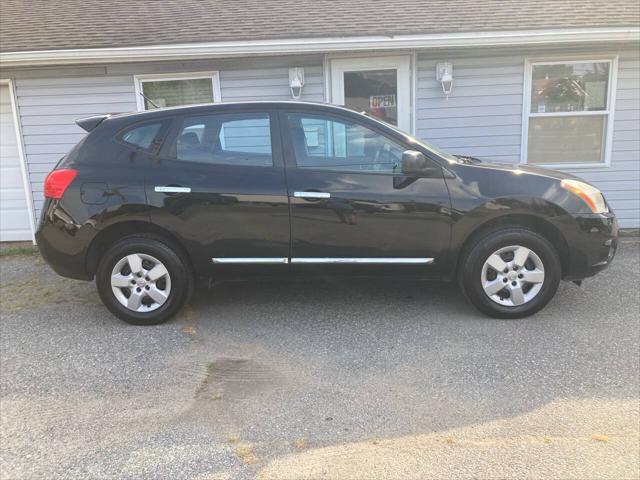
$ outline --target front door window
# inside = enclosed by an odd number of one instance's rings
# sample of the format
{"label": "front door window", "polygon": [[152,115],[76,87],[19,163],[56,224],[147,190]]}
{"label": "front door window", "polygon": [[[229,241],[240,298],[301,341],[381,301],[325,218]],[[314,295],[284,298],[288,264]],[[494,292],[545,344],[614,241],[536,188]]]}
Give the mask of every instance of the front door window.
{"label": "front door window", "polygon": [[345,106],[359,112],[365,112],[376,118],[398,127],[407,132],[411,131],[410,84],[410,60],[408,56],[392,56],[386,57],[351,58],[338,58],[331,60],[331,101],[336,104]]}
{"label": "front door window", "polygon": [[304,114],[288,114],[288,122],[292,137],[296,163],[298,168],[322,169],[336,171],[359,172],[398,173],[404,147],[390,139],[359,124],[336,118]]}
{"label": "front door window", "polygon": [[344,73],[345,106],[358,111],[364,111],[377,118],[393,125],[398,125],[398,115],[397,100],[398,92],[397,69],[386,70],[352,71]]}

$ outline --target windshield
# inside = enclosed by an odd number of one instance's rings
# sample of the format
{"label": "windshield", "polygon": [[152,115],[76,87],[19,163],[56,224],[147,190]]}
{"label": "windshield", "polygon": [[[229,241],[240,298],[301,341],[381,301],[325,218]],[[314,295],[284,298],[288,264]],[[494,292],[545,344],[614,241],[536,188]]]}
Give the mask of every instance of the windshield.
{"label": "windshield", "polygon": [[418,144],[425,149],[431,153],[452,162],[460,163],[461,159],[454,155],[444,151],[436,147],[416,138],[405,131],[396,126],[369,114],[369,113],[364,111],[360,113],[377,121],[387,126],[397,132],[408,138],[412,141]]}

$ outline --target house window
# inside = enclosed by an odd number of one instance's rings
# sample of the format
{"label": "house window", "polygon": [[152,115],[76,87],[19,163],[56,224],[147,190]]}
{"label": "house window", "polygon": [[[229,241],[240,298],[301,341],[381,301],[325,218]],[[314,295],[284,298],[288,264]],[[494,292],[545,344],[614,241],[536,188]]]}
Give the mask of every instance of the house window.
{"label": "house window", "polygon": [[531,63],[527,73],[527,82],[528,100],[525,104],[526,116],[526,159],[528,163],[539,164],[597,164],[606,162],[607,141],[611,125],[613,60],[602,60],[592,61],[582,60],[578,61]]}
{"label": "house window", "polygon": [[218,75],[216,72],[193,74],[173,74],[140,76],[136,77],[137,96],[138,110],[150,110],[159,108],[220,102]]}

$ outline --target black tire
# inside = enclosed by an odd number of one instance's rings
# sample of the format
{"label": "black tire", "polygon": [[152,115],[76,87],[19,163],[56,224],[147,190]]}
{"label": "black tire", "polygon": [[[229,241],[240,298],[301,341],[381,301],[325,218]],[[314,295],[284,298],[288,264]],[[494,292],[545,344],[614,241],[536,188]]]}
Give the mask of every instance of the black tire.
{"label": "black tire", "polygon": [[[161,238],[149,235],[135,235],[122,239],[109,248],[100,260],[96,274],[96,283],[99,294],[103,303],[114,315],[128,323],[136,325],[154,325],[167,321],[180,310],[189,298],[193,289],[193,277],[187,260],[179,251]],[[112,290],[111,277],[113,269],[120,260],[131,254],[141,254],[150,256],[160,261],[165,267],[169,275],[171,288],[165,302],[155,310],[147,312],[139,312],[132,310],[121,304]]]}
{"label": "black tire", "polygon": [[[468,248],[462,255],[458,271],[458,283],[464,295],[479,311],[493,318],[506,319],[515,319],[529,316],[539,311],[552,299],[556,292],[561,278],[561,264],[558,254],[553,246],[547,239],[531,230],[523,227],[510,227],[491,231]],[[515,306],[507,306],[493,301],[483,289],[481,277],[483,267],[490,255],[502,248],[515,245],[523,246],[531,250],[539,257],[544,267],[544,281],[540,290],[534,298],[524,304]]]}

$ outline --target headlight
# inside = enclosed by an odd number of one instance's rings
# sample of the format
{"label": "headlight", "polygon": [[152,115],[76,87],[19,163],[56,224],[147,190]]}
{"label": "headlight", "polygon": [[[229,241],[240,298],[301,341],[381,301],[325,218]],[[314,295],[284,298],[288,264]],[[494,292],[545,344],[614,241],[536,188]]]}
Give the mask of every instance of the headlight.
{"label": "headlight", "polygon": [[609,212],[606,203],[602,194],[599,190],[592,186],[583,182],[567,179],[561,181],[561,186],[579,197],[589,206],[593,213],[599,214]]}

